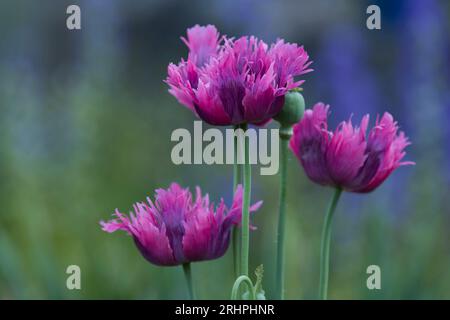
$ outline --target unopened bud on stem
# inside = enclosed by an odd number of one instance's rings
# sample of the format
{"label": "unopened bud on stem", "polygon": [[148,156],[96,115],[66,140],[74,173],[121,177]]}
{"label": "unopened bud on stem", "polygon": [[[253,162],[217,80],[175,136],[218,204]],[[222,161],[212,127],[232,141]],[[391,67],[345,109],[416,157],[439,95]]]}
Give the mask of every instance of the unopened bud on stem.
{"label": "unopened bud on stem", "polygon": [[285,100],[284,105],[280,112],[273,118],[280,123],[280,137],[285,135],[290,137],[293,125],[299,121],[303,117],[305,106],[305,102],[303,96],[297,91],[291,91],[285,95]]}

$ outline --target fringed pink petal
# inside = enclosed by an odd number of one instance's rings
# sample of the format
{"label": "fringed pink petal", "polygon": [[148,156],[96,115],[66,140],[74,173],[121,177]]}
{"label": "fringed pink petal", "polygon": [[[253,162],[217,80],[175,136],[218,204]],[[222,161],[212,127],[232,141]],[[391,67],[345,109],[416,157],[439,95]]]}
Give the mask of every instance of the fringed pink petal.
{"label": "fringed pink petal", "polygon": [[402,165],[415,164],[411,162],[402,163],[401,161],[406,154],[403,149],[410,144],[405,136],[403,132],[398,133],[398,126],[391,114],[386,112],[379,121],[377,120],[375,127],[371,131],[368,138],[368,144],[367,148],[368,160],[365,165],[366,167],[370,167],[372,171],[360,185],[354,188],[354,192],[360,192],[364,193],[372,191],[384,182],[395,169]]}
{"label": "fringed pink petal", "polygon": [[187,30],[187,38],[181,37],[182,41],[186,44],[189,49],[189,60],[193,61],[196,65],[200,67],[207,63],[211,57],[215,57],[219,48],[219,41],[220,35],[215,26],[211,25],[203,26],[195,25],[195,26]]}
{"label": "fringed pink petal", "polygon": [[327,165],[326,153],[330,139],[332,135],[327,129],[327,119],[329,106],[322,103],[317,103],[312,110],[306,110],[302,120],[293,127],[293,134],[289,146],[301,163],[308,177],[315,182],[324,185],[335,185],[330,176]]}
{"label": "fringed pink petal", "polygon": [[351,121],[341,123],[331,139],[326,153],[327,165],[329,171],[329,175],[336,185],[345,186],[352,182],[363,165],[367,157],[365,153],[366,148],[365,133],[364,131],[367,127],[369,117],[365,116],[362,121],[360,128],[354,128]]}

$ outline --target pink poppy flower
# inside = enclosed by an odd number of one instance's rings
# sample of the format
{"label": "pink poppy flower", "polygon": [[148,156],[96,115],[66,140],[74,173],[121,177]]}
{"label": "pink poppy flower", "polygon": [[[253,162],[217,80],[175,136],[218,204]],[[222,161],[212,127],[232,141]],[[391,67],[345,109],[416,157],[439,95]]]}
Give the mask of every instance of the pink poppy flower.
{"label": "pink poppy flower", "polygon": [[[161,189],[156,190],[156,199],[154,203],[147,197],[147,203],[142,202],[134,204],[134,213],[130,213],[129,217],[116,210],[115,214],[116,218],[107,222],[100,221],[103,230],[110,233],[119,230],[123,230],[133,237],[136,245],[143,256],[151,263],[162,266],[172,266],[190,262],[215,259],[220,257],[227,251],[232,227],[240,224],[242,208],[242,186],[237,187],[231,208],[227,208],[222,199],[216,209],[213,203],[210,203],[208,195],[202,196],[200,188],[196,188],[195,202],[188,188],[184,189],[174,182],[167,190]],[[250,207],[251,212],[256,211],[263,202],[259,202]]]}
{"label": "pink poppy flower", "polygon": [[288,91],[298,87],[305,81],[293,79],[313,70],[308,68],[311,62],[307,53],[303,47],[280,40],[270,46],[255,37],[242,37],[236,40],[220,36],[214,26],[203,27],[195,26],[187,31],[189,38],[184,40],[189,49],[188,61],[182,60],[178,65],[170,64],[168,68],[168,75],[166,82],[170,87],[169,92],[176,97],[179,102],[189,108],[199,117],[206,122],[213,125],[235,125],[247,123],[261,125],[266,123],[281,110],[284,102],[284,96]]}
{"label": "pink poppy flower", "polygon": [[351,192],[365,193],[376,189],[398,166],[415,164],[409,161],[401,162],[405,154],[404,148],[410,144],[404,133],[398,131],[398,127],[391,114],[385,112],[381,119],[377,119],[375,125],[366,136],[369,119],[369,115],[364,116],[359,127],[353,126],[351,120],[341,123],[334,132],[328,131],[327,119],[329,106],[318,102],[312,109],[306,111],[302,120],[294,126],[294,134],[290,141],[290,148],[298,158],[309,178],[318,184],[338,187]]}

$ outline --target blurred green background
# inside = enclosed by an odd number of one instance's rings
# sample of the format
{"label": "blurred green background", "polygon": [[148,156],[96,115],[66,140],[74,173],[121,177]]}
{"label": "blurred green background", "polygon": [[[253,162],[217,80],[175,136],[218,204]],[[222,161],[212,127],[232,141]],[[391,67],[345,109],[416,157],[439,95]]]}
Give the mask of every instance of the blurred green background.
{"label": "blurred green background", "polygon": [[[412,141],[406,159],[418,162],[416,166],[399,168],[377,191],[367,195],[345,194],[338,207],[334,222],[329,298],[356,299],[450,299],[450,163],[450,85],[449,1],[428,0],[376,1],[289,0],[173,1],[161,0],[18,1],[4,0],[0,5],[0,299],[34,299],[111,298],[164,299],[187,298],[181,267],[162,268],[151,265],[141,257],[130,238],[121,233],[110,234],[100,231],[99,220],[108,219],[115,208],[127,213],[132,204],[175,181],[185,186],[201,186],[216,202],[223,196],[229,204],[231,198],[232,166],[173,165],[170,158],[172,130],[182,127],[192,128],[194,115],[169,95],[164,82],[167,65],[187,55],[187,50],[179,38],[193,24],[215,24],[223,34],[235,36],[253,34],[271,43],[278,37],[305,45],[313,61],[314,72],[305,76],[304,94],[308,107],[320,100],[332,105],[332,126],[352,115],[357,123],[365,113],[375,114],[390,111]],[[307,180],[295,158],[291,157],[289,164],[287,253],[287,299],[317,298],[320,231],[324,210],[333,190],[318,186]],[[270,298],[274,290],[274,269],[278,176],[261,176],[254,167],[252,201],[263,199],[265,203],[253,220],[259,229],[251,234],[251,269],[262,263],[265,268],[264,288]],[[230,250],[223,259],[194,264],[193,271],[200,298],[220,299],[229,297],[233,280]],[[69,31],[66,27],[66,9],[69,4],[80,4],[82,15],[82,31]],[[369,4],[379,4],[382,15],[382,31],[369,31],[366,27],[366,9]],[[369,291],[366,287],[366,267],[372,264],[380,265],[382,274],[382,290]],[[66,267],[79,264],[82,274],[82,291],[66,289]]]}

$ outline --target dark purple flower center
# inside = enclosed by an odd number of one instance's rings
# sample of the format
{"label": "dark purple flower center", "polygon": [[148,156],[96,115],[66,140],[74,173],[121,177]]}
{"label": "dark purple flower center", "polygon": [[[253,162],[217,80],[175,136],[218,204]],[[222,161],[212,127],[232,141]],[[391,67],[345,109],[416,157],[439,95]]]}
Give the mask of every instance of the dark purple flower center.
{"label": "dark purple flower center", "polygon": [[245,88],[242,82],[236,79],[231,78],[222,80],[218,91],[219,97],[221,101],[225,111],[229,116],[233,124],[234,123],[240,123],[244,117],[244,108],[242,104],[242,101],[245,95]]}
{"label": "dark purple flower center", "polygon": [[183,224],[184,218],[183,213],[183,209],[179,208],[173,208],[167,211],[166,211],[163,217],[166,230],[166,234],[169,240],[170,245],[172,249],[175,260],[181,262],[185,260],[182,243],[183,237],[185,232]]}

